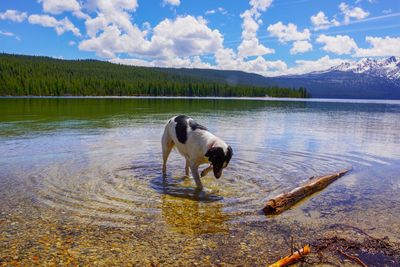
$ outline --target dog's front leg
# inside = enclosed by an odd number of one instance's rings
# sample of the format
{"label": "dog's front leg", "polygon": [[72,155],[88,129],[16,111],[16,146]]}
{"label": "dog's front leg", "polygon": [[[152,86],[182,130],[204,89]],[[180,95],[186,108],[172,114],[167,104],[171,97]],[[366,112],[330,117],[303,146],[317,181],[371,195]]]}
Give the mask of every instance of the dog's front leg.
{"label": "dog's front leg", "polygon": [[198,172],[198,165],[194,164],[191,164],[190,167],[191,171],[197,187],[200,190],[204,189],[203,188],[201,181],[200,176]]}

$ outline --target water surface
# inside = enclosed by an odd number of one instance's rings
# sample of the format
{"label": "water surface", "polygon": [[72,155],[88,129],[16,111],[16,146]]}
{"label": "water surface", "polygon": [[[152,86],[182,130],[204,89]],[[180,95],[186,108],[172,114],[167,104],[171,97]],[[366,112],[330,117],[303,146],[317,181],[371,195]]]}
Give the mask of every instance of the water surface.
{"label": "water surface", "polygon": [[[400,105],[395,102],[371,103],[319,102],[209,99],[91,98],[8,98],[0,100],[0,263],[79,264],[120,264],[189,266],[198,265],[239,265],[256,266],[268,264],[288,253],[288,239],[293,235],[300,243],[309,242],[333,224],[354,225],[377,237],[387,236],[393,241],[400,242]],[[161,153],[160,140],[165,122],[176,114],[185,114],[194,118],[233,147],[234,157],[220,180],[214,179],[211,173],[203,179],[203,185],[213,192],[200,198],[194,189],[194,180],[184,178],[184,160],[176,151],[171,154],[168,164],[168,176],[165,181],[161,175]],[[267,199],[299,185],[310,177],[337,171],[351,166],[353,171],[319,193],[277,217],[265,217],[260,211]]]}

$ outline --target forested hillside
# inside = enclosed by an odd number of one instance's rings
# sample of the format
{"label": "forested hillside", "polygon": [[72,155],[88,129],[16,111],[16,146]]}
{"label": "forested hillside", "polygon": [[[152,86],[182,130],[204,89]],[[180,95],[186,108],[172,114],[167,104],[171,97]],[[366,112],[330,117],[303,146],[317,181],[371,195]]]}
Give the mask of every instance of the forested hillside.
{"label": "forested hillside", "polygon": [[267,95],[273,97],[310,97],[305,89],[280,88],[275,86],[267,87],[240,85],[232,85],[225,82],[200,77],[196,77],[175,71],[171,73],[155,68],[128,66],[93,60],[62,60],[45,57],[0,54],[0,95],[23,96],[115,96],[223,96],[227,97],[234,96],[262,97]]}
{"label": "forested hillside", "polygon": [[284,88],[300,87],[307,88],[307,92],[314,98],[366,99],[400,99],[400,57],[390,57],[381,59],[364,59],[351,63],[344,63],[324,71],[295,75],[291,75],[272,77],[265,77],[259,74],[228,70],[198,69],[159,69],[170,74],[178,74],[196,77],[205,77],[223,83],[227,83],[232,86],[243,85],[259,87],[272,87],[276,86]]}

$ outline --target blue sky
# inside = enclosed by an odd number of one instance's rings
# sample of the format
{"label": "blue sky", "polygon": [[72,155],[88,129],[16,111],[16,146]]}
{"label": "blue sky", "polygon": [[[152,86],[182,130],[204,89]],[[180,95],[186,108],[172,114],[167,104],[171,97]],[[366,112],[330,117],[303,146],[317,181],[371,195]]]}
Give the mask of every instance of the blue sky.
{"label": "blue sky", "polygon": [[257,73],[268,76],[303,73],[325,69],[345,61],[354,61],[366,57],[400,56],[400,0],[394,0],[319,0],[180,0],[1,0],[0,5],[0,51],[8,53],[42,55],[68,59],[85,58],[92,58],[126,64],[149,66],[176,67],[191,67],[240,70]]}

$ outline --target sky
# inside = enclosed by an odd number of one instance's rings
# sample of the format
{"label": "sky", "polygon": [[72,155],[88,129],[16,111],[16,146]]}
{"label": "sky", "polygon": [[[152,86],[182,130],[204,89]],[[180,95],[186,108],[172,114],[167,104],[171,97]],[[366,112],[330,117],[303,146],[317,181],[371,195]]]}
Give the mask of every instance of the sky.
{"label": "sky", "polygon": [[230,70],[239,70],[270,76],[307,73],[313,71],[320,71],[345,62],[356,61],[366,57],[379,57],[400,56],[400,0],[200,0],[19,0],[0,0],[0,52],[19,54],[37,55],[68,59],[95,59],[131,65],[167,67],[208,68]]}

